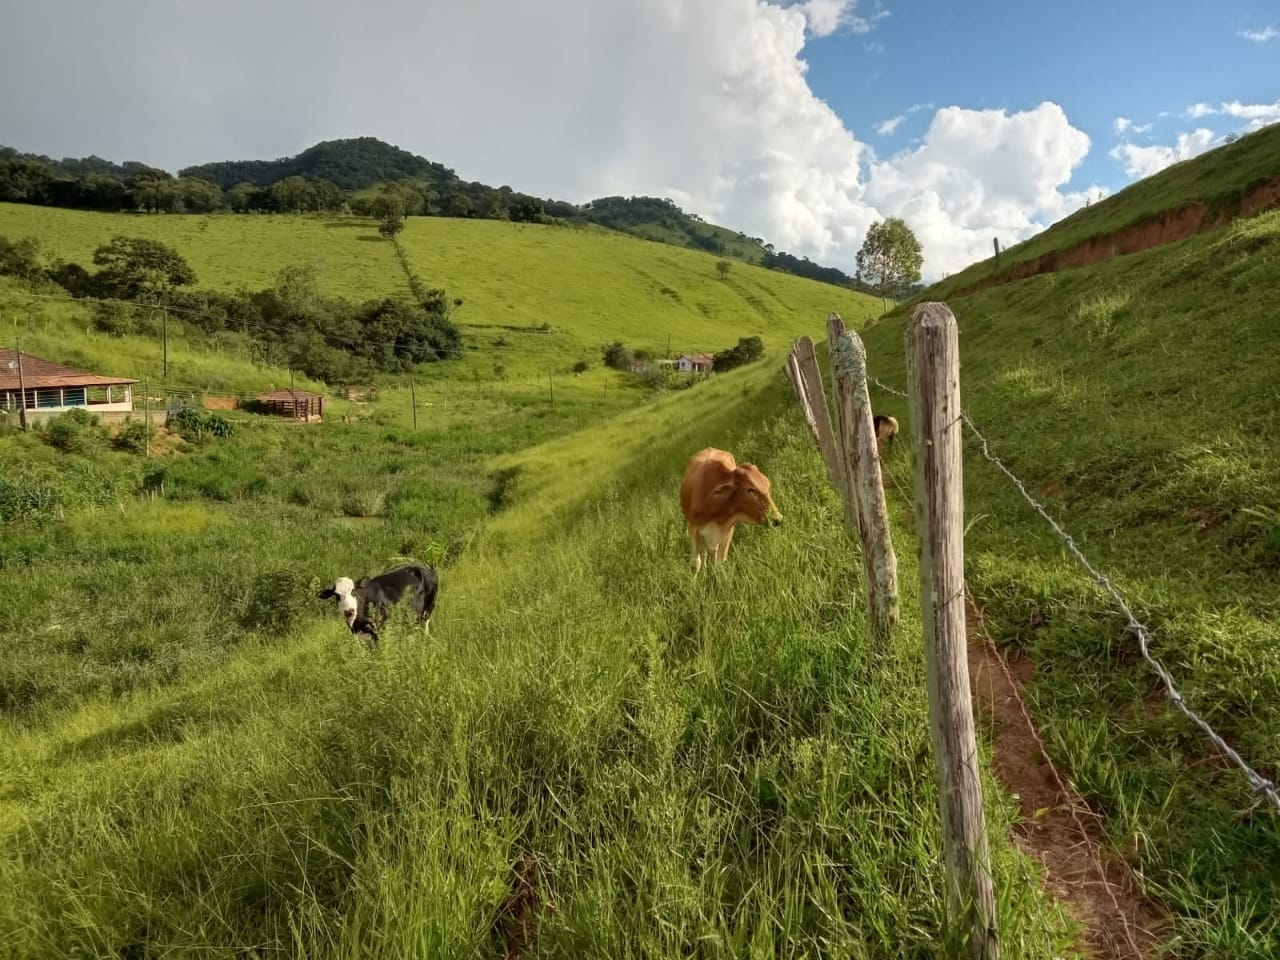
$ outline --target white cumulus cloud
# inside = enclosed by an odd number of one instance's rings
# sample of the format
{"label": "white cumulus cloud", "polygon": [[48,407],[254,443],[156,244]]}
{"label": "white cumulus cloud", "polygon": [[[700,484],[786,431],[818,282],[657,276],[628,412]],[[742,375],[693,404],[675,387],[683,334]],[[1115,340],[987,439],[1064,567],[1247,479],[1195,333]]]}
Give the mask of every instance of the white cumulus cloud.
{"label": "white cumulus cloud", "polygon": [[905,121],[906,115],[899,115],[883,121],[875,127],[876,133],[882,136],[888,136],[893,134],[901,123]]}
{"label": "white cumulus cloud", "polygon": [[1273,26],[1268,26],[1261,29],[1248,29],[1241,31],[1240,36],[1253,42],[1258,43],[1266,43],[1280,36],[1280,30]]}
{"label": "white cumulus cloud", "polygon": [[1245,104],[1235,101],[1222,104],[1220,110],[1222,114],[1251,121],[1248,129],[1257,129],[1263,126],[1280,121],[1280,99],[1271,104]]}
{"label": "white cumulus cloud", "polygon": [[1153,127],[1152,123],[1142,124],[1138,124],[1131,119],[1126,117],[1120,116],[1113,121],[1113,128],[1116,134],[1121,135],[1128,133],[1141,134],[1149,132]]}
{"label": "white cumulus cloud", "polygon": [[1047,101],[1034,109],[1010,114],[1003,110],[971,110],[952,106],[938,110],[919,148],[873,164],[865,198],[879,211],[903,217],[923,243],[927,271],[934,276],[954,271],[988,255],[995,235],[1005,247],[1025,239],[1087,202],[1106,194],[1099,186],[1076,192],[1062,191],[1091,148],[1089,136],[1072,126],[1060,106]]}
{"label": "white cumulus cloud", "polygon": [[831,35],[841,29],[846,29],[854,33],[863,34],[871,32],[878,21],[888,16],[889,12],[881,8],[874,11],[867,17],[858,13],[856,0],[802,0],[794,6],[804,14],[810,30],[816,36],[822,37]]}
{"label": "white cumulus cloud", "polygon": [[1248,131],[1253,131],[1280,120],[1280,99],[1274,103],[1266,104],[1245,104],[1238,101],[1225,102],[1216,107],[1205,103],[1196,103],[1187,108],[1187,115],[1194,118],[1216,115],[1227,116],[1251,121],[1244,129]]}
{"label": "white cumulus cloud", "polygon": [[1141,146],[1125,143],[1112,149],[1109,154],[1120,162],[1127,175],[1136,178],[1147,177],[1177,162],[1192,158],[1209,149],[1214,143],[1214,133],[1206,128],[1198,128],[1194,131],[1180,133],[1175,144]]}

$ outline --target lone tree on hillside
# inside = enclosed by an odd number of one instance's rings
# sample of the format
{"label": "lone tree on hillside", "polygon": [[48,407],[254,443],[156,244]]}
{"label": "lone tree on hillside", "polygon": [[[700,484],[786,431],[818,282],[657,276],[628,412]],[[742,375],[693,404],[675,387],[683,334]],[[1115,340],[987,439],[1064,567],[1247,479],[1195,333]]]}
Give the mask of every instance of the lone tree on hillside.
{"label": "lone tree on hillside", "polygon": [[102,269],[95,275],[100,287],[107,295],[125,299],[140,299],[153,296],[165,296],[177,287],[193,285],[196,280],[195,273],[184,258],[175,249],[155,240],[120,235],[95,250],[93,262]]}
{"label": "lone tree on hillside", "polygon": [[881,297],[886,311],[888,297],[895,296],[920,279],[923,260],[921,245],[913,233],[901,218],[891,218],[872,224],[862,247],[857,254],[857,279],[871,286]]}
{"label": "lone tree on hillside", "polygon": [[716,262],[716,268],[721,278],[722,279],[726,279],[731,269],[731,263],[727,260],[721,259]]}

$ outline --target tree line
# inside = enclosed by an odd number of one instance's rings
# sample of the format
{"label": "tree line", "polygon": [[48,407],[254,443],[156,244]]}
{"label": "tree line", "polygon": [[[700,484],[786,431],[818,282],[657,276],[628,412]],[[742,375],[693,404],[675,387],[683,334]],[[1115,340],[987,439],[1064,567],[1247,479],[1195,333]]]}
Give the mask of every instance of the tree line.
{"label": "tree line", "polygon": [[463,340],[451,317],[463,302],[448,298],[443,289],[422,287],[415,302],[391,297],[355,303],[321,293],[317,267],[305,264],[284,268],[269,289],[231,293],[195,291],[196,273],[178,251],[156,240],[120,235],[95,249],[92,271],[77,262],[43,260],[39,239],[28,237],[13,241],[0,235],[0,273],[36,284],[54,284],[73,297],[92,300],[94,328],[108,334],[160,335],[163,310],[216,340],[225,349],[243,349],[259,362],[300,370],[309,376],[332,383],[363,381],[378,373],[404,373],[421,363],[460,358]]}

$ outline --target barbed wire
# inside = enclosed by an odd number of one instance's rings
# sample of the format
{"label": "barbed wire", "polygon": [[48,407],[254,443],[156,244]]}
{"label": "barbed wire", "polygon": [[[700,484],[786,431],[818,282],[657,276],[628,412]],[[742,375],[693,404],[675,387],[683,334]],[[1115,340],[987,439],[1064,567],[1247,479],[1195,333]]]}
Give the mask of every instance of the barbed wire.
{"label": "barbed wire", "polygon": [[[989,440],[979,429],[969,414],[962,409],[960,415],[965,425],[979,442],[983,456],[1009,479],[1027,502],[1050,526],[1076,561],[1083,567],[1095,584],[1104,590],[1127,620],[1125,628],[1136,636],[1141,654],[1165,685],[1170,702],[1206,735],[1218,750],[1241,770],[1255,792],[1266,799],[1280,812],[1280,791],[1274,783],[1257,772],[1204,720],[1189,706],[1174,682],[1172,675],[1150,651],[1150,630],[1135,615],[1124,597],[1105,574],[1098,570],[1085,555],[1072,537],[1029,492],[1025,484],[991,449]],[[875,377],[868,375],[868,381],[889,394],[908,400],[908,394],[883,383]]]}
{"label": "barbed wire", "polygon": [[[1091,816],[1097,818],[1083,798],[1067,786],[1067,780],[1057,768],[1041,735],[1031,717],[1029,709],[1004,655],[998,650],[994,641],[985,630],[979,630],[981,637],[999,667],[1017,705],[1020,715],[1052,777],[1065,807],[1081,838],[1088,858],[1108,896],[1115,914],[1119,919],[1124,937],[1135,960],[1144,960],[1127,913],[1121,908],[1112,882],[1107,875],[1096,845],[1081,819],[1077,807],[1082,808]],[[908,510],[912,510],[913,498],[892,471],[886,470],[882,474],[891,483]],[[979,608],[967,582],[964,586],[964,596],[974,612]],[[881,384],[889,393],[897,392]]]}

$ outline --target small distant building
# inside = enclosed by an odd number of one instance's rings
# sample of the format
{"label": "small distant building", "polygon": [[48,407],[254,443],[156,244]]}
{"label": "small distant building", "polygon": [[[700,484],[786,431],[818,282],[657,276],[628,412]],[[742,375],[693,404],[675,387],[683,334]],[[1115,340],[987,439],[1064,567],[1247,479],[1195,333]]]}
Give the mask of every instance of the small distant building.
{"label": "small distant building", "polygon": [[714,354],[702,353],[683,355],[676,359],[676,367],[680,372],[691,373],[708,373],[712,371],[714,364]]}
{"label": "small distant building", "polygon": [[50,361],[8,348],[0,348],[0,409],[11,422],[17,422],[24,406],[28,422],[39,422],[74,409],[85,409],[107,422],[121,421],[133,412],[132,386],[137,380],[99,375]]}
{"label": "small distant building", "polygon": [[317,422],[322,419],[324,399],[322,395],[306,391],[286,388],[262,394],[257,397],[257,402],[269,413],[304,422]]}

